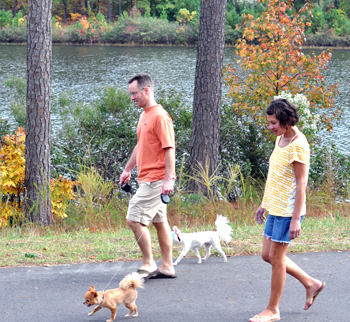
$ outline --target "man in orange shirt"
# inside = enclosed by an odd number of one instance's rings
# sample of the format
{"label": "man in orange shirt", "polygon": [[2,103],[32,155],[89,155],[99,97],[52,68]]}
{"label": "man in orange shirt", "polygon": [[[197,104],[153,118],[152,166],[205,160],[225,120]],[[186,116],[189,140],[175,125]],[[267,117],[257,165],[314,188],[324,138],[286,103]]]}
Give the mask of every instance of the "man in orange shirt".
{"label": "man in orange shirt", "polygon": [[[176,277],[172,261],[172,237],[166,214],[166,206],[161,199],[161,194],[168,195],[173,191],[175,178],[175,146],[173,124],[172,119],[162,106],[156,103],[154,96],[153,83],[150,77],[145,74],[139,74],[128,81],[131,98],[135,103],[137,107],[144,109],[140,117],[137,129],[137,144],[120,178],[120,183],[124,184],[130,180],[132,169],[137,165],[138,173],[139,189],[130,201],[127,216],[127,222],[134,234],[143,254],[143,263],[138,271],[145,279],[152,278],[171,278]],[[150,233],[147,226],[152,222],[156,228],[162,255],[162,262],[158,270],[153,258]]]}

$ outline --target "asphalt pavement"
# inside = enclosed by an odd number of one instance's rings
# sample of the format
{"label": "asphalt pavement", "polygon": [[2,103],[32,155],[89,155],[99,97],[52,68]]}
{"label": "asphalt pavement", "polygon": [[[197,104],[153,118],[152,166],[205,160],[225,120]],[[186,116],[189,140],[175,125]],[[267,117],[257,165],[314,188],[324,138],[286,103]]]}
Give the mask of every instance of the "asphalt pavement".
{"label": "asphalt pavement", "polygon": [[[140,315],[136,318],[123,316],[129,312],[123,305],[118,307],[117,315],[115,321],[162,322],[185,322],[189,321],[210,322],[218,321],[243,322],[263,310],[267,304],[270,290],[271,267],[258,256],[245,256],[229,257],[227,263],[223,263],[223,258],[211,256],[208,260],[199,265],[196,258],[184,258],[176,267],[177,279],[166,279],[148,280],[143,289],[138,289],[138,297],[136,301]],[[83,305],[84,295],[92,284],[98,290],[103,290],[110,281],[108,288],[116,288],[123,277],[131,272],[136,271],[142,264],[138,261],[133,262],[119,262],[53,266],[47,267],[32,267],[0,268],[0,322],[65,322],[69,321],[80,322],[94,322],[105,321],[110,318],[110,311],[104,308],[91,317],[87,314],[93,310]],[[306,298],[304,286],[288,275],[280,306],[282,321],[289,322],[304,321],[313,322],[350,321],[350,297],[349,293],[350,277],[350,252],[314,253],[292,254],[288,255],[311,276],[326,282],[326,286],[313,305],[307,312],[302,309]]]}

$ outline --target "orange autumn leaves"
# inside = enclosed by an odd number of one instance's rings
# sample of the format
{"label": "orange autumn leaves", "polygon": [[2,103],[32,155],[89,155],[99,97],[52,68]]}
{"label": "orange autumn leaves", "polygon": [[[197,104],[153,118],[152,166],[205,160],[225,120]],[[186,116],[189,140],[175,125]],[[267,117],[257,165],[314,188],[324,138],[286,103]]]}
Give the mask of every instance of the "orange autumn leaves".
{"label": "orange autumn leaves", "polygon": [[308,54],[301,52],[302,45],[305,40],[305,25],[309,23],[308,18],[311,14],[311,5],[307,4],[297,13],[294,9],[292,0],[281,1],[277,0],[268,0],[267,8],[258,19],[246,14],[242,39],[238,42],[236,53],[241,58],[237,62],[241,68],[236,68],[231,65],[226,66],[224,71],[226,84],[229,88],[229,96],[232,100],[234,112],[242,116],[248,116],[249,122],[253,122],[260,126],[264,126],[266,121],[265,110],[274,96],[278,96],[282,91],[294,94],[304,94],[310,102],[310,111],[320,114],[319,128],[331,131],[333,121],[339,118],[341,111],[334,106],[334,99],[338,92],[338,84],[330,85],[325,82],[324,73],[331,59],[331,50],[326,50],[317,55],[312,52]]}

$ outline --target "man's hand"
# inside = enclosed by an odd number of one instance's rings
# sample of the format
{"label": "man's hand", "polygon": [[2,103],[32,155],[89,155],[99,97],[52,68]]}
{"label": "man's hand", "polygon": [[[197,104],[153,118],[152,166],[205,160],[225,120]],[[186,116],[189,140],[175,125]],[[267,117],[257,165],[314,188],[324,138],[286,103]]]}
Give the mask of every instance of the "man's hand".
{"label": "man's hand", "polygon": [[292,240],[300,236],[301,232],[301,227],[300,220],[296,220],[292,219],[290,225],[290,239]]}
{"label": "man's hand", "polygon": [[174,191],[174,180],[172,179],[169,180],[165,179],[163,185],[162,184],[162,189],[161,193],[164,195],[168,195]]}
{"label": "man's hand", "polygon": [[256,210],[255,218],[258,224],[262,224],[264,223],[266,218],[265,215],[265,209],[260,206],[259,207],[257,211]]}
{"label": "man's hand", "polygon": [[122,185],[123,184],[125,184],[130,181],[131,177],[131,172],[129,172],[125,170],[124,170],[120,177],[120,181],[118,182]]}

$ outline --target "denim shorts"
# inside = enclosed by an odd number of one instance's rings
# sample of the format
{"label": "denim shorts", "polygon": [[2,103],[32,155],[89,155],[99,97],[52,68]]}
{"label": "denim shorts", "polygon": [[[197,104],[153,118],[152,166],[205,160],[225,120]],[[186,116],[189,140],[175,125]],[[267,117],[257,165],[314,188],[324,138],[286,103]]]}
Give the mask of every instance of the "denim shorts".
{"label": "denim shorts", "polygon": [[[290,224],[292,217],[286,217],[276,216],[268,214],[268,215],[264,232],[264,236],[265,236],[275,242],[284,243],[291,243],[291,241],[289,235]],[[300,221],[301,222],[303,218],[303,216],[301,216]]]}

